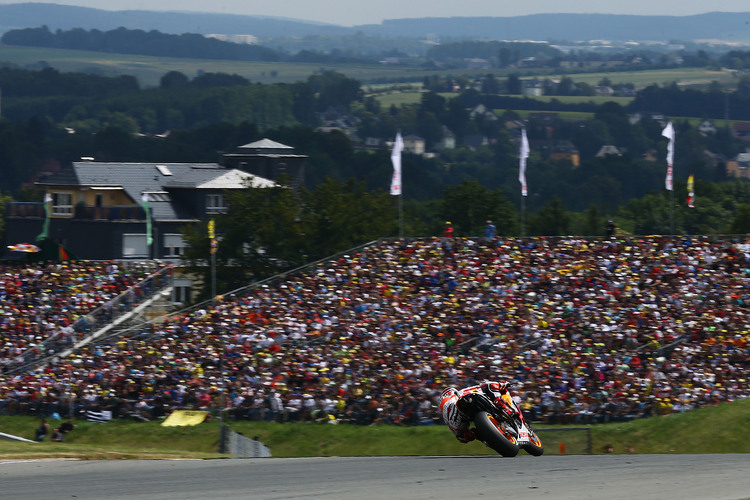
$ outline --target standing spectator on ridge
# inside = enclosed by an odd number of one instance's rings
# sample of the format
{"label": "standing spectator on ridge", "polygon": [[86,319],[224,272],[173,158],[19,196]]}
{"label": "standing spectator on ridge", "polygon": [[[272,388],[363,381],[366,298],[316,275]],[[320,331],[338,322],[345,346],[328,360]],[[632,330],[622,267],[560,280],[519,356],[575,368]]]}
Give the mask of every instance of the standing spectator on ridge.
{"label": "standing spectator on ridge", "polygon": [[443,235],[444,238],[453,238],[454,233],[454,229],[450,221],[447,221],[445,224]]}
{"label": "standing spectator on ridge", "polygon": [[495,239],[497,236],[497,231],[496,227],[492,222],[492,220],[488,220],[486,221],[485,232],[485,238],[489,240]]}
{"label": "standing spectator on ridge", "polygon": [[616,226],[613,220],[608,220],[606,226],[606,235],[609,239],[610,238],[614,236],[616,231]]}

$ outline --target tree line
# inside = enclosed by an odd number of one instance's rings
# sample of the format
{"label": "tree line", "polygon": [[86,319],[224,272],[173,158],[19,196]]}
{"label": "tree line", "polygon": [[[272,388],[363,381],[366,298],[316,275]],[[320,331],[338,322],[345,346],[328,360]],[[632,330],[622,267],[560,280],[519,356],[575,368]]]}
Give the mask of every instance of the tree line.
{"label": "tree line", "polygon": [[107,31],[77,28],[66,31],[57,29],[53,32],[46,25],[35,28],[24,28],[7,31],[0,39],[5,45],[11,45],[140,55],[162,57],[240,61],[323,63],[347,64],[352,63],[375,63],[390,51],[384,50],[374,54],[350,48],[332,48],[326,50],[310,48],[311,43],[293,51],[274,49],[259,44],[241,44],[190,33],[180,34],[169,34],[153,30],[127,29],[123,27]]}
{"label": "tree line", "polygon": [[0,68],[0,87],[3,91],[3,117],[13,120],[23,120],[35,117],[49,120],[82,133],[95,133],[104,127],[115,125],[131,133],[157,134],[176,129],[184,130],[222,122],[236,124],[249,120],[264,129],[294,124],[315,125],[319,122],[318,113],[330,108],[350,109],[352,103],[363,98],[360,83],[339,73],[325,70],[311,75],[307,80],[291,84],[280,83],[268,85],[254,84],[241,76],[218,73],[203,73],[191,78],[179,72],[169,72],[162,76],[159,88],[141,89],[131,76],[110,77],[62,72],[52,68],[33,71],[10,67]]}
{"label": "tree line", "polygon": [[53,32],[46,26],[35,28],[26,28],[7,31],[0,40],[5,44],[11,45],[132,54],[160,57],[170,57],[248,61],[280,61],[283,55],[271,49],[258,45],[238,44],[188,33],[179,35],[163,33],[153,30],[126,29],[122,27],[108,31],[94,29],[90,30],[75,28],[67,31],[57,30]]}

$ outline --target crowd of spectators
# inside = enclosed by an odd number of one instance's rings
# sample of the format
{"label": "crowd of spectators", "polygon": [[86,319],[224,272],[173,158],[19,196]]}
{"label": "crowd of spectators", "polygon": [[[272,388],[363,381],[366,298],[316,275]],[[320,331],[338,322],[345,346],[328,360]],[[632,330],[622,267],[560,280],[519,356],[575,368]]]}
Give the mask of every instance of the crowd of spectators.
{"label": "crowd of spectators", "polygon": [[156,323],[137,335],[89,346],[66,358],[26,373],[0,376],[0,412],[68,415],[89,407],[110,412],[115,417],[157,419],[178,408],[215,410],[223,406],[229,419],[405,424],[410,425],[441,423],[437,405],[440,392],[447,385],[464,386],[484,379],[511,380],[511,389],[530,421],[553,423],[598,423],[669,414],[748,397],[749,353],[750,254],[744,244],[700,238],[637,237],[594,240],[568,239],[445,238],[385,241],[265,285],[258,285]]}
{"label": "crowd of spectators", "polygon": [[113,262],[68,261],[59,263],[0,263],[0,368],[3,372],[45,356],[52,349],[71,345],[90,330],[93,311],[99,310],[104,322],[113,317],[112,307],[117,297],[125,292],[131,295],[130,300],[124,301],[123,305],[131,305],[143,291],[137,285],[162,267],[153,262],[132,263],[126,262]]}

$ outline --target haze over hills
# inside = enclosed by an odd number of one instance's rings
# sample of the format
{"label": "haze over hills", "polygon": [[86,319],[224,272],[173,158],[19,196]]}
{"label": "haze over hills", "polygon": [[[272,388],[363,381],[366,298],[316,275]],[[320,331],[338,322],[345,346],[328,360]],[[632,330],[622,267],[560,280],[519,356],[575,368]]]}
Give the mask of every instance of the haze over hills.
{"label": "haze over hills", "polygon": [[19,3],[0,6],[0,34],[13,29],[46,26],[53,30],[69,30],[75,28],[109,30],[124,27],[129,29],[156,30],[166,33],[231,34],[252,35],[259,38],[348,35],[360,32],[368,36],[418,38],[456,38],[502,40],[618,40],[653,41],[717,39],[729,42],[750,43],[750,13],[725,13],[717,12],[688,16],[644,16],[601,14],[542,14],[514,17],[469,17],[393,19],[382,23],[350,27],[277,17],[135,10],[111,11],[82,7],[40,3]]}

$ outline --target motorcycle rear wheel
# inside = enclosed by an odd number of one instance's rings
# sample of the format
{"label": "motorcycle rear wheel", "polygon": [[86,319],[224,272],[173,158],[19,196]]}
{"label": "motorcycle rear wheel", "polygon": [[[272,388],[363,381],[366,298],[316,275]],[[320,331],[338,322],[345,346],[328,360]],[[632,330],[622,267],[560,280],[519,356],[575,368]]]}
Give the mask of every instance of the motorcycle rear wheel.
{"label": "motorcycle rear wheel", "polygon": [[520,449],[514,436],[504,430],[501,424],[491,415],[484,411],[479,411],[474,418],[474,422],[479,439],[481,441],[504,457],[514,457],[518,454]]}

